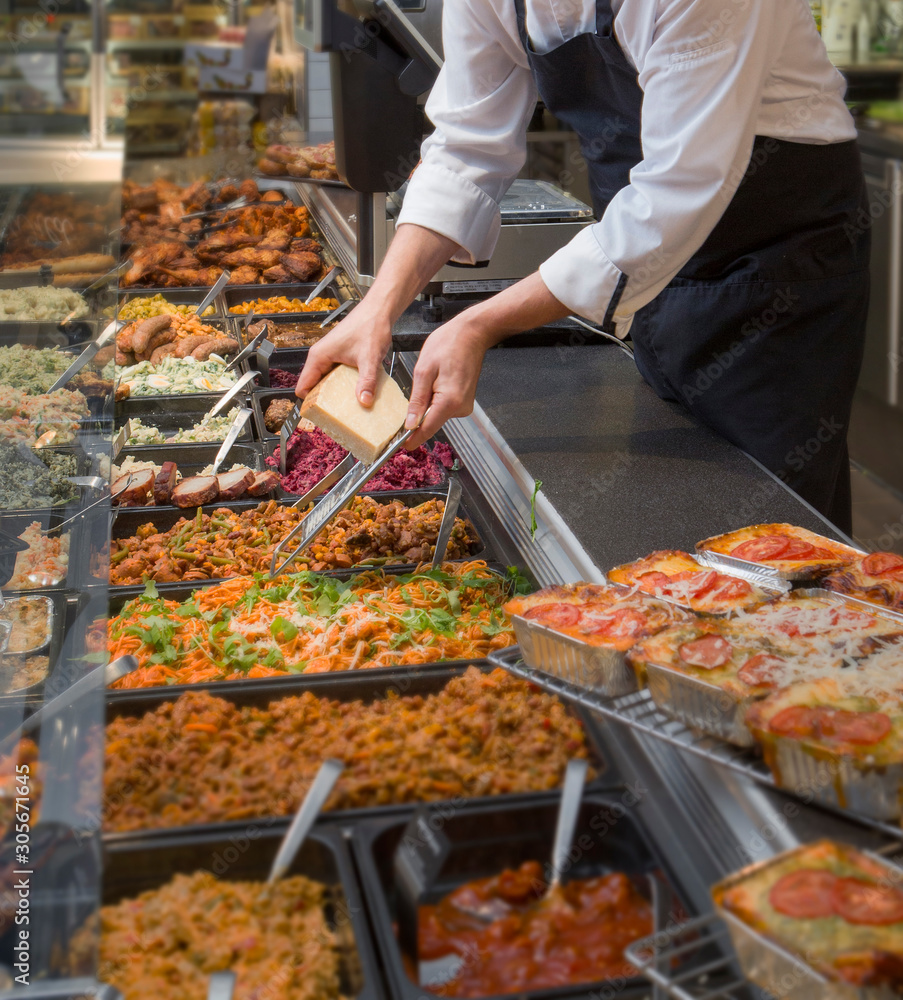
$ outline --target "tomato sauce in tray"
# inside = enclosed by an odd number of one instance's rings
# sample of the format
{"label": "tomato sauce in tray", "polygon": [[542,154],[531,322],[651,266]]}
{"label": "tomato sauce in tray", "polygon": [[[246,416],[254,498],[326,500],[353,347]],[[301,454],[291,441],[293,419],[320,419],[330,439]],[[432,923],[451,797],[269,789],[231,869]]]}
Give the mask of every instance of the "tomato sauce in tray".
{"label": "tomato sauce in tray", "polygon": [[453,954],[463,959],[453,980],[426,988],[445,996],[484,997],[615,979],[631,979],[638,974],[623,956],[625,946],[654,932],[652,907],[627,875],[618,872],[572,881],[549,892],[540,862],[527,860],[516,869],[461,885],[437,904],[419,908],[418,955],[423,962]]}

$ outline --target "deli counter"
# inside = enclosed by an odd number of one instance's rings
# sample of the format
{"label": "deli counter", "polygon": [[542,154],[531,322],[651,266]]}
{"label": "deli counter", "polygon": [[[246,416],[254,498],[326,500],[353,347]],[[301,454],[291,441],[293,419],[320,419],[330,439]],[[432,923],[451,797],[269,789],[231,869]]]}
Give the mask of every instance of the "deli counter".
{"label": "deli counter", "polygon": [[[0,252],[0,298],[10,293],[0,352],[3,466],[0,751],[4,814],[0,963],[11,997],[214,995],[237,973],[236,997],[604,996],[755,997],[741,943],[714,914],[711,886],[783,852],[827,838],[871,853],[855,864],[881,865],[900,848],[896,763],[879,802],[838,798],[836,773],[790,792],[753,745],[737,746],[654,700],[620,652],[599,644],[586,660],[529,653],[551,631],[515,609],[536,589],[585,581],[630,616],[653,610],[668,627],[703,627],[681,604],[605,587],[606,572],[663,549],[694,553],[697,542],[760,523],[788,523],[842,554],[850,543],[766,470],[645,386],[626,350],[570,321],[523,335],[487,355],[473,415],[451,421],[427,449],[398,454],[305,550],[288,544],[321,504],[294,506],[345,453],[312,425],[284,432],[304,358],[334,309],[353,309],[367,287],[349,279],[302,183],[242,177],[217,182],[126,184],[118,190],[7,189]],[[511,937],[509,964],[477,961],[493,939],[482,917],[453,948],[443,906],[464,885],[493,895],[496,875],[535,881],[503,903],[505,918],[535,928],[547,918],[533,906],[546,886],[562,780],[573,758],[589,765],[562,891],[585,885],[594,920],[636,928],[628,957],[592,952],[599,965],[555,982],[556,962],[536,962],[527,981],[522,938]],[[286,874],[264,886],[285,831],[326,761],[341,775]],[[411,307],[394,330],[393,377],[407,389],[419,345],[462,289]],[[100,242],[49,240],[35,261],[23,232],[65,213]],[[822,983],[757,943],[767,982]],[[898,612],[860,606],[850,611],[889,644],[903,631]],[[460,484],[462,495],[446,548],[431,569],[446,505]],[[738,572],[744,586],[780,602],[787,588],[773,577]],[[542,932],[586,934],[586,924],[557,915]],[[108,271],[72,279],[72,257]],[[224,267],[246,279],[211,288]],[[505,604],[527,630],[514,636]],[[579,669],[617,680],[609,690]]]}

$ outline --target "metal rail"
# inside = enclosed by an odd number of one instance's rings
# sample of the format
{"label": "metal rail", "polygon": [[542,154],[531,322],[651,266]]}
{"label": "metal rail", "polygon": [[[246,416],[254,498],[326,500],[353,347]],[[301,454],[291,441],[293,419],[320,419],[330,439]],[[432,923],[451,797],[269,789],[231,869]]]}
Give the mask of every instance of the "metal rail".
{"label": "metal rail", "polygon": [[[756,782],[788,795],[795,795],[792,791],[778,787],[764,762],[751,751],[735,747],[716,738],[696,733],[684,724],[670,717],[655,704],[646,689],[615,697],[608,697],[560,678],[540,669],[529,667],[523,661],[518,647],[510,647],[489,656],[493,663],[565,700],[577,703],[590,711],[639,731],[696,756],[726,767]],[[898,842],[903,841],[903,830],[895,824],[869,818],[814,799],[801,799],[807,804],[833,813],[886,834]]]}

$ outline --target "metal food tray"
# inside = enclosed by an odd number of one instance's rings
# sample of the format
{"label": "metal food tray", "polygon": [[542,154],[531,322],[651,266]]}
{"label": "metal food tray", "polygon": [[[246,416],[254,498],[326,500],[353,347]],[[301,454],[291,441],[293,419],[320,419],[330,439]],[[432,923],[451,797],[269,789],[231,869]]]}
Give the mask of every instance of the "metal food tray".
{"label": "metal food tray", "polygon": [[[38,594],[20,591],[14,594],[4,595],[7,601],[22,599],[42,599],[48,602],[48,636],[46,640],[32,649],[24,652],[7,654],[12,657],[26,657],[45,654],[48,658],[48,666],[44,677],[30,685],[6,692],[0,692],[0,709],[23,702],[31,704],[41,699],[47,678],[53,673],[61,652],[66,632],[69,607],[67,592],[60,591]],[[0,657],[0,665],[4,661],[7,653]]]}
{"label": "metal food tray", "polygon": [[[800,568],[796,570],[783,570],[763,564],[741,559],[730,555],[719,553],[703,548],[704,543],[713,539],[706,539],[696,544],[696,558],[710,566],[737,574],[741,572],[756,572],[777,580],[782,580],[793,583],[812,579],[817,576],[824,575],[824,571],[815,572],[808,568]],[[813,532],[808,532],[816,539],[820,538],[831,545],[849,550],[852,559],[866,553]],[[716,538],[723,536],[712,536]]]}
{"label": "metal food tray", "polygon": [[[130,419],[140,419],[145,425],[154,426],[165,434],[173,434],[180,430],[189,429],[201,421],[222,397],[222,394],[197,393],[181,396],[143,396],[131,398],[118,402],[115,409],[115,422],[117,431]],[[142,455],[150,449],[162,449],[178,450],[188,447],[203,447],[217,442],[189,442],[158,445],[124,445],[123,453]],[[250,419],[241,430],[237,443],[253,441],[252,424]],[[233,407],[240,408],[242,404],[241,393],[223,412],[229,412]],[[173,400],[179,400],[175,406]]]}
{"label": "metal food tray", "polygon": [[875,604],[866,600],[818,587],[795,589],[792,596],[801,596],[827,599],[833,602],[845,604],[852,607],[890,620],[896,623],[903,623],[903,611]]}
{"label": "metal food tray", "polygon": [[[75,496],[70,500],[49,506],[4,508],[0,506],[0,518],[25,514],[33,515],[33,519],[43,520],[48,519],[49,526],[54,526],[73,514],[84,505],[84,495],[82,488],[75,487]],[[85,476],[95,474],[91,458],[76,446],[62,446],[58,448],[42,448],[43,454],[74,455],[76,460],[74,476]],[[89,493],[88,500],[92,499]]]}
{"label": "metal food tray", "polygon": [[746,711],[759,697],[751,695],[742,699],[721,688],[702,679],[645,660],[644,666],[649,694],[661,710],[691,728],[741,747],[754,747],[755,741],[745,724]]}
{"label": "metal food tray", "polygon": [[[727,926],[742,969],[747,978],[764,989],[773,991],[783,982],[793,983],[792,1000],[888,1000],[897,994],[884,987],[859,987],[830,979],[809,965],[805,959],[748,925],[736,915],[718,904],[717,895],[804,850],[806,844],[781,853],[764,861],[753,864],[727,877],[711,889],[717,915]],[[866,851],[861,851],[887,871],[887,885],[899,885],[903,872],[883,858]]]}
{"label": "metal food tray", "polygon": [[[164,288],[148,289],[124,288],[120,287],[117,308],[128,301],[137,298],[151,297],[156,294],[162,295],[166,300],[174,305],[186,304],[198,306],[211,288],[207,287],[201,288]],[[214,308],[214,313],[207,316],[207,320],[228,318],[228,313],[222,293],[219,293],[211,304]]]}
{"label": "metal food tray", "polygon": [[[293,324],[306,324],[318,329],[328,313],[271,313],[267,314],[254,315],[252,326],[256,326],[259,321],[265,320],[277,326]],[[268,336],[265,340],[273,344],[274,355],[273,357],[274,367],[281,367],[278,361],[283,359],[286,354],[303,351],[302,358],[306,358],[311,346],[278,347]],[[234,314],[234,318],[239,321],[241,326],[243,346],[247,345],[254,336],[248,334],[244,315]],[[331,326],[322,330],[320,335],[325,336]]]}
{"label": "metal food tray", "polygon": [[[577,704],[606,719],[624,724],[648,737],[663,741],[677,748],[729,769],[751,780],[775,790],[794,795],[793,791],[777,785],[771,772],[759,756],[749,749],[735,747],[720,739],[695,732],[683,723],[669,716],[657,706],[646,689],[615,697],[609,697],[526,664],[517,646],[489,654],[489,661],[569,702]],[[805,800],[867,827],[878,830],[898,841],[902,837],[899,825],[843,808],[823,798],[812,798],[813,788],[808,788]],[[830,784],[834,776],[821,774],[818,783]]]}
{"label": "metal food tray", "polygon": [[[171,836],[118,844],[107,843],[105,848],[102,904],[109,905],[160,887],[177,874],[188,874],[204,869],[227,881],[266,881],[270,866],[281,842],[285,826],[263,831],[256,825],[244,840],[219,832],[200,837]],[[359,886],[353,868],[349,851],[339,831],[319,823],[307,836],[285,876],[303,875],[327,886],[325,909],[327,922],[336,935],[339,953],[342,996],[359,1000],[380,1000],[383,996],[380,977]]]}
{"label": "metal food tray", "polygon": [[[152,521],[158,530],[168,530],[182,517],[190,519],[196,515],[197,508],[181,508],[171,507],[125,507],[119,512],[112,527],[111,538],[118,539],[133,536],[140,526]],[[407,562],[394,562],[384,563],[370,562],[358,564],[349,568],[320,570],[315,572],[328,576],[355,574],[378,568],[394,574],[414,572],[418,564]],[[372,494],[379,502],[387,503],[396,500],[410,508],[433,499],[445,501],[445,494],[439,491],[406,491],[392,494]],[[467,557],[467,561],[478,560],[494,561],[494,553],[478,530],[464,502],[458,509],[458,517],[469,522],[479,546]],[[200,509],[207,514],[224,508],[236,512],[256,509],[259,504],[268,502],[268,498],[245,498],[235,501],[205,505]],[[206,584],[220,583],[235,576],[189,581],[193,587]],[[169,588],[181,588],[187,585],[184,581],[170,584],[158,583],[157,588],[164,597]],[[110,584],[111,591],[118,592],[121,585]],[[281,506],[291,506],[286,501],[279,501]],[[462,560],[443,560],[454,562]]]}
{"label": "metal food tray", "polygon": [[[442,690],[452,679],[462,676],[470,665],[487,674],[494,666],[482,660],[469,661],[449,661],[442,664],[312,675],[287,675],[282,677],[211,684],[178,685],[132,690],[106,690],[107,721],[120,717],[139,717],[189,691],[204,691],[240,707],[266,707],[274,701],[308,692],[317,697],[344,703],[360,700],[369,703],[392,694],[399,696],[426,696]],[[597,722],[587,712],[571,707],[569,711],[582,723],[596,777],[587,783],[585,793],[621,787],[623,780],[603,750],[604,743]],[[259,827],[271,825],[285,819],[284,815],[248,818],[216,824],[212,823],[138,831],[104,832],[104,842],[112,844],[144,837],[157,837],[184,831],[194,835],[223,833],[246,830],[250,821]],[[358,823],[361,819],[402,815],[411,808],[411,801],[331,811],[325,814],[326,818],[342,824]],[[485,795],[467,799],[469,806],[527,802],[536,797],[536,791],[502,795]]]}
{"label": "metal food tray", "polygon": [[[0,530],[18,538],[33,522],[38,522],[44,531],[54,526],[54,522],[59,523],[59,519],[54,516],[55,512],[45,508],[34,513],[23,513],[11,514],[5,511],[0,512]],[[80,541],[79,537],[82,518],[61,533],[63,537],[68,535],[70,543],[69,549],[70,555],[66,573],[59,582],[47,587],[13,588],[8,585],[2,585],[3,596],[6,597],[20,594],[45,593],[49,590],[66,589],[66,583],[71,571],[79,557],[79,552],[76,548]]]}
{"label": "metal food tray", "polygon": [[[499,874],[502,869],[514,868],[529,860],[544,862],[550,856],[559,804],[558,794],[542,794],[520,803],[503,802],[476,810],[465,804],[450,815],[447,810],[430,808],[427,820],[430,829],[439,830],[452,846],[435,885],[424,901],[431,904],[468,881]],[[565,879],[596,877],[614,871],[625,871],[651,898],[656,933],[667,925],[671,892],[655,873],[664,867],[638,824],[625,812],[618,796],[584,792],[573,841],[590,842]],[[352,848],[376,932],[377,943],[395,1000],[421,1000],[430,994],[428,988],[417,984],[408,973],[414,956],[406,956],[396,933],[398,910],[394,880],[393,859],[413,810],[399,816],[356,823],[351,836]],[[517,1000],[552,997],[573,1000],[591,1000],[611,996],[637,997],[649,994],[643,979],[638,976],[533,990],[517,990]],[[433,962],[420,969],[422,979],[428,978]],[[504,1000],[497,994],[484,1000]]]}
{"label": "metal food tray", "polygon": [[[290,300],[299,299],[303,302],[316,287],[318,280],[288,284],[228,285],[222,290],[227,312],[233,306],[255,300],[283,296]],[[318,312],[313,311],[269,313],[255,313],[255,318],[264,318],[271,319],[278,317],[286,321],[305,322],[321,322],[330,312],[322,310]],[[317,297],[322,298],[335,298],[339,304],[350,298],[354,298],[337,280],[333,280]],[[227,313],[243,321],[246,314]]]}
{"label": "metal food tray", "polygon": [[603,646],[595,646],[518,615],[511,615],[512,624],[524,659],[531,667],[570,682],[611,697],[626,694],[637,689],[637,678],[626,658],[626,653]]}

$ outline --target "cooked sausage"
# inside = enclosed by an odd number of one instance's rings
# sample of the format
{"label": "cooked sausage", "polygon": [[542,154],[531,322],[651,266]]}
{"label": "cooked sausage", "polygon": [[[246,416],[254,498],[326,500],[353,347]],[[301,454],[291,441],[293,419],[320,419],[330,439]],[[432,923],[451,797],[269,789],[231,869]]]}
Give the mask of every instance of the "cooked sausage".
{"label": "cooked sausage", "polygon": [[216,499],[219,494],[219,486],[216,476],[194,476],[183,480],[176,485],[171,494],[171,503],[181,508],[200,506]]}
{"label": "cooked sausage", "polygon": [[248,495],[256,497],[264,495],[278,488],[280,484],[280,477],[274,470],[267,470],[256,474],[252,482],[247,489]]}
{"label": "cooked sausage", "polygon": [[133,472],[119,477],[112,485],[111,492],[113,503],[142,505],[147,503],[147,499],[154,486],[154,474],[151,469],[138,472]]}
{"label": "cooked sausage", "polygon": [[152,364],[156,365],[162,362],[164,358],[175,354],[176,348],[176,343],[169,343],[156,348],[151,354],[149,359]]}
{"label": "cooked sausage", "polygon": [[123,327],[116,335],[115,341],[118,348],[124,352],[129,352],[133,351],[133,343],[132,339],[137,327],[136,323],[132,322]]}
{"label": "cooked sausage", "polygon": [[119,348],[117,346],[114,358],[116,365],[122,367],[127,367],[135,364],[135,360],[134,355],[130,352],[124,352]]}
{"label": "cooked sausage", "polygon": [[170,328],[153,335],[149,340],[144,352],[148,358],[157,348],[173,343],[178,339],[178,335],[176,331]]}
{"label": "cooked sausage", "polygon": [[165,461],[162,466],[154,481],[153,494],[155,504],[159,506],[170,504],[172,492],[177,483],[178,471],[176,463],[172,461]]}
{"label": "cooked sausage", "polygon": [[168,314],[149,318],[140,322],[132,336],[133,351],[137,354],[144,353],[150,340],[153,335],[169,328],[171,324],[171,318]]}
{"label": "cooked sausage", "polygon": [[177,342],[175,354],[176,358],[183,358],[189,356],[194,349],[210,340],[209,335],[204,335],[196,334],[181,339]]}
{"label": "cooked sausage", "polygon": [[215,338],[206,343],[198,346],[191,353],[191,357],[199,361],[206,361],[214,353],[224,356],[238,352],[240,347],[237,341],[231,338]]}
{"label": "cooked sausage", "polygon": [[250,469],[245,467],[217,475],[219,490],[219,501],[223,502],[237,499],[244,494],[255,479],[255,473]]}

